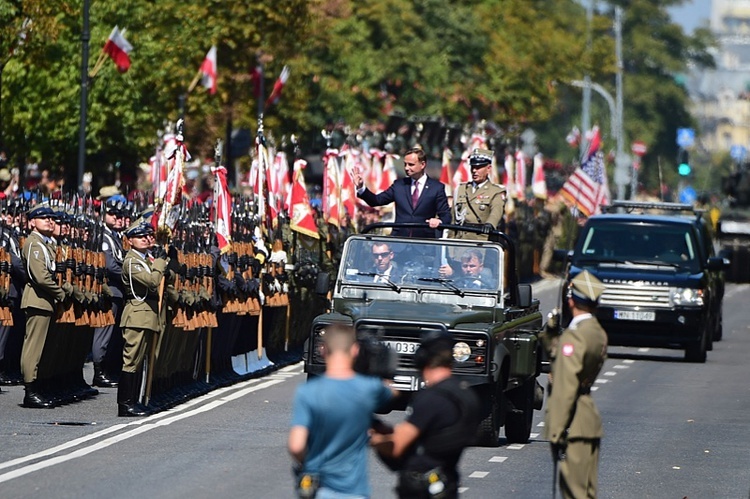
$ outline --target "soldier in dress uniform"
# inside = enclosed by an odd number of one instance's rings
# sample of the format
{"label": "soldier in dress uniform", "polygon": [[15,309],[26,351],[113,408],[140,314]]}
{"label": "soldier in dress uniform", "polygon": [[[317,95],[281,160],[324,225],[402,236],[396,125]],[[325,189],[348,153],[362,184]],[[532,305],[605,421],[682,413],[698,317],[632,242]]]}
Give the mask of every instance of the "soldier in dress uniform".
{"label": "soldier in dress uniform", "polygon": [[107,280],[112,295],[111,300],[112,311],[115,318],[115,324],[95,328],[91,350],[94,370],[93,385],[100,387],[117,387],[117,379],[114,373],[116,369],[110,369],[109,364],[120,364],[121,355],[117,355],[118,361],[112,361],[112,353],[114,348],[118,348],[121,353],[122,346],[119,324],[123,308],[123,301],[124,291],[122,279],[122,267],[125,254],[120,233],[124,230],[124,218],[127,201],[125,197],[119,194],[115,194],[102,202],[104,228],[103,233],[102,250],[105,256]]}
{"label": "soldier in dress uniform", "polygon": [[[472,177],[472,181],[460,185],[454,197],[453,220],[455,224],[480,227],[490,224],[494,229],[503,230],[503,218],[505,207],[506,191],[504,187],[492,183],[488,178],[492,167],[493,151],[479,148],[473,150],[469,158]],[[487,235],[458,231],[453,237],[461,239],[486,240]]]}
{"label": "soldier in dress uniform", "polygon": [[139,402],[141,369],[154,334],[158,334],[161,329],[159,288],[163,278],[167,272],[168,257],[162,248],[156,247],[155,254],[150,251],[154,241],[154,232],[152,226],[141,218],[131,225],[124,233],[132,246],[123,260],[122,281],[125,293],[124,308],[120,323],[123,333],[124,342],[123,353],[123,365],[118,387],[118,416],[144,416],[150,414],[150,410]]}
{"label": "soldier in dress uniform", "polygon": [[24,407],[35,408],[51,408],[55,404],[42,393],[37,383],[38,369],[47,335],[57,305],[74,292],[72,286],[68,281],[59,286],[54,278],[55,267],[56,244],[52,236],[55,230],[55,211],[47,205],[41,204],[32,208],[27,214],[32,230],[24,243],[22,251],[22,259],[29,278],[22,296],[21,307],[26,313],[26,332],[21,357],[21,368],[25,385]]}
{"label": "soldier in dress uniform", "polygon": [[605,286],[588,271],[583,271],[572,280],[567,295],[568,304],[572,313],[572,321],[560,337],[552,370],[553,384],[548,402],[545,426],[546,437],[550,440],[554,462],[559,464],[559,485],[562,495],[567,498],[597,497],[599,448],[602,435],[601,418],[590,392],[606,358],[607,336],[594,315],[600,297]]}
{"label": "soldier in dress uniform", "polygon": [[2,214],[4,218],[0,243],[10,258],[10,264],[7,270],[10,278],[7,301],[12,317],[13,325],[0,325],[0,385],[9,385],[20,384],[23,380],[19,378],[20,368],[20,356],[25,328],[25,318],[20,308],[20,301],[27,278],[25,267],[21,259],[21,247],[15,225],[16,220],[12,213],[18,209],[18,205],[14,203],[5,207],[7,211]]}

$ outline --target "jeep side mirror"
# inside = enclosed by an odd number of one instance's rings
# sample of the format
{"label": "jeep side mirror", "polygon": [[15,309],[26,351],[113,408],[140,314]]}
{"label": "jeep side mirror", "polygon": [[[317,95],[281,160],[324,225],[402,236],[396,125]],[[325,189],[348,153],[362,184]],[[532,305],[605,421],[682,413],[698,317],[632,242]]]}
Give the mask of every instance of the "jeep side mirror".
{"label": "jeep side mirror", "polygon": [[572,250],[558,249],[553,250],[553,261],[567,263],[572,256],[573,252]]}
{"label": "jeep side mirror", "polygon": [[326,297],[330,288],[329,289],[330,281],[330,275],[326,272],[319,272],[316,277],[315,290],[316,294],[322,297]]}
{"label": "jeep side mirror", "polygon": [[518,302],[516,305],[520,308],[527,308],[531,306],[532,298],[532,286],[529,284],[518,284]]}
{"label": "jeep side mirror", "polygon": [[728,267],[729,260],[721,257],[709,257],[706,267],[708,270],[715,271],[723,270]]}

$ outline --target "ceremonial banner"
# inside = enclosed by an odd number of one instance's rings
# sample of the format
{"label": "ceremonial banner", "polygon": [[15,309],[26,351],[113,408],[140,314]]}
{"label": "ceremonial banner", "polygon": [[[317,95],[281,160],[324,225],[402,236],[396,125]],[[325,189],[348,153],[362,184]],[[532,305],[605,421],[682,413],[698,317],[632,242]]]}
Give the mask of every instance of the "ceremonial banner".
{"label": "ceremonial banner", "polygon": [[303,170],[307,165],[306,161],[299,159],[294,163],[294,175],[288,204],[291,206],[290,213],[291,213],[290,228],[293,230],[314,238],[319,239],[319,234],[317,226],[310,203],[303,174]]}
{"label": "ceremonial banner", "polygon": [[526,155],[520,150],[516,152],[515,175],[514,183],[515,189],[515,197],[520,201],[525,201],[526,175]]}
{"label": "ceremonial banner", "polygon": [[453,193],[453,187],[451,181],[450,162],[452,158],[452,153],[448,147],[445,147],[443,151],[442,158],[442,166],[440,180],[445,186],[445,192],[447,197],[452,197]]}
{"label": "ceremonial banner", "polygon": [[541,153],[537,153],[534,157],[533,162],[532,191],[535,198],[543,199],[547,199],[548,192],[547,194],[546,180],[543,165],[543,156]]}
{"label": "ceremonial banner", "polygon": [[326,153],[324,160],[325,167],[323,184],[323,212],[325,221],[330,224],[340,227],[341,214],[342,210],[341,201],[341,194],[340,169],[338,161],[338,152],[334,149],[328,149]]}
{"label": "ceremonial banner", "polygon": [[288,66],[284,66],[281,73],[279,77],[276,81],[274,85],[273,89],[266,102],[265,106],[268,108],[272,105],[276,104],[279,100],[282,92],[282,90],[288,79],[290,74],[290,70]]}
{"label": "ceremonial banner", "polygon": [[231,229],[232,225],[231,214],[232,199],[228,189],[227,178],[227,171],[225,167],[220,166],[212,168],[212,172],[216,176],[214,185],[213,200],[212,207],[215,219],[214,222],[215,232],[221,254],[231,251]]}

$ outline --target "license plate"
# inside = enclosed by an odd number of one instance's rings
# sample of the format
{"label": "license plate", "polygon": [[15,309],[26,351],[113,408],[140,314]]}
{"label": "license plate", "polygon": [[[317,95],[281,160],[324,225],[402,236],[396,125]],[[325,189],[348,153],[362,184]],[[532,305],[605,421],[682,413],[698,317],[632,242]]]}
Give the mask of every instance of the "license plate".
{"label": "license plate", "polygon": [[389,348],[393,350],[398,354],[407,355],[413,355],[419,347],[419,343],[414,342],[400,341],[387,341],[382,342]]}
{"label": "license plate", "polygon": [[622,320],[645,321],[655,321],[655,312],[651,311],[620,311],[614,310],[614,318]]}

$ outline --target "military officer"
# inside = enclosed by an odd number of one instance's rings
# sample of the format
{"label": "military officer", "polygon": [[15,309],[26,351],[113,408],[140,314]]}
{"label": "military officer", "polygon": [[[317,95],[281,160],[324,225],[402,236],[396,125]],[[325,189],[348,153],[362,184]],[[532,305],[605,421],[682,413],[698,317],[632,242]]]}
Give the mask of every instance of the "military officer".
{"label": "military officer", "polygon": [[154,335],[160,331],[159,294],[160,285],[167,271],[168,258],[163,250],[155,256],[150,250],[153,242],[153,227],[141,218],[131,225],[124,233],[132,247],[124,257],[122,269],[122,281],[125,293],[124,307],[120,324],[123,331],[124,344],[123,351],[123,365],[118,387],[118,416],[145,416],[151,412],[139,402],[140,385],[139,380],[144,359]]}
{"label": "military officer", "polygon": [[[454,199],[453,214],[453,220],[455,224],[481,227],[488,224],[496,229],[503,230],[502,224],[505,207],[506,189],[502,186],[494,184],[488,180],[492,165],[493,151],[478,148],[473,150],[469,158],[472,177],[472,181],[459,185]],[[486,235],[458,231],[453,237],[461,239],[486,240]]]}
{"label": "military officer", "polygon": [[56,244],[52,237],[55,230],[55,211],[44,203],[32,208],[26,215],[32,230],[22,247],[22,259],[29,278],[22,295],[21,307],[26,313],[26,330],[21,357],[21,368],[25,385],[24,407],[35,408],[53,408],[53,402],[42,394],[37,383],[38,369],[47,335],[57,305],[73,293],[73,287],[68,281],[59,286],[54,278],[55,266]]}
{"label": "military officer", "polygon": [[599,450],[602,433],[601,417],[590,394],[592,385],[596,379],[606,358],[607,336],[594,315],[600,297],[605,286],[588,271],[583,271],[572,280],[566,297],[572,314],[570,325],[560,336],[552,371],[554,382],[548,402],[545,426],[546,437],[550,440],[554,462],[559,464],[559,485],[562,495],[567,498],[596,497]]}
{"label": "military officer", "polygon": [[112,375],[107,363],[108,353],[114,345],[121,348],[122,342],[117,339],[120,332],[119,323],[123,309],[123,300],[124,290],[122,280],[122,267],[125,254],[120,233],[123,229],[124,211],[127,202],[125,197],[117,194],[102,202],[104,227],[103,235],[102,250],[105,256],[107,279],[112,295],[111,300],[112,309],[115,319],[115,323],[107,326],[95,328],[91,351],[94,370],[93,385],[100,387],[117,387],[116,377]]}

